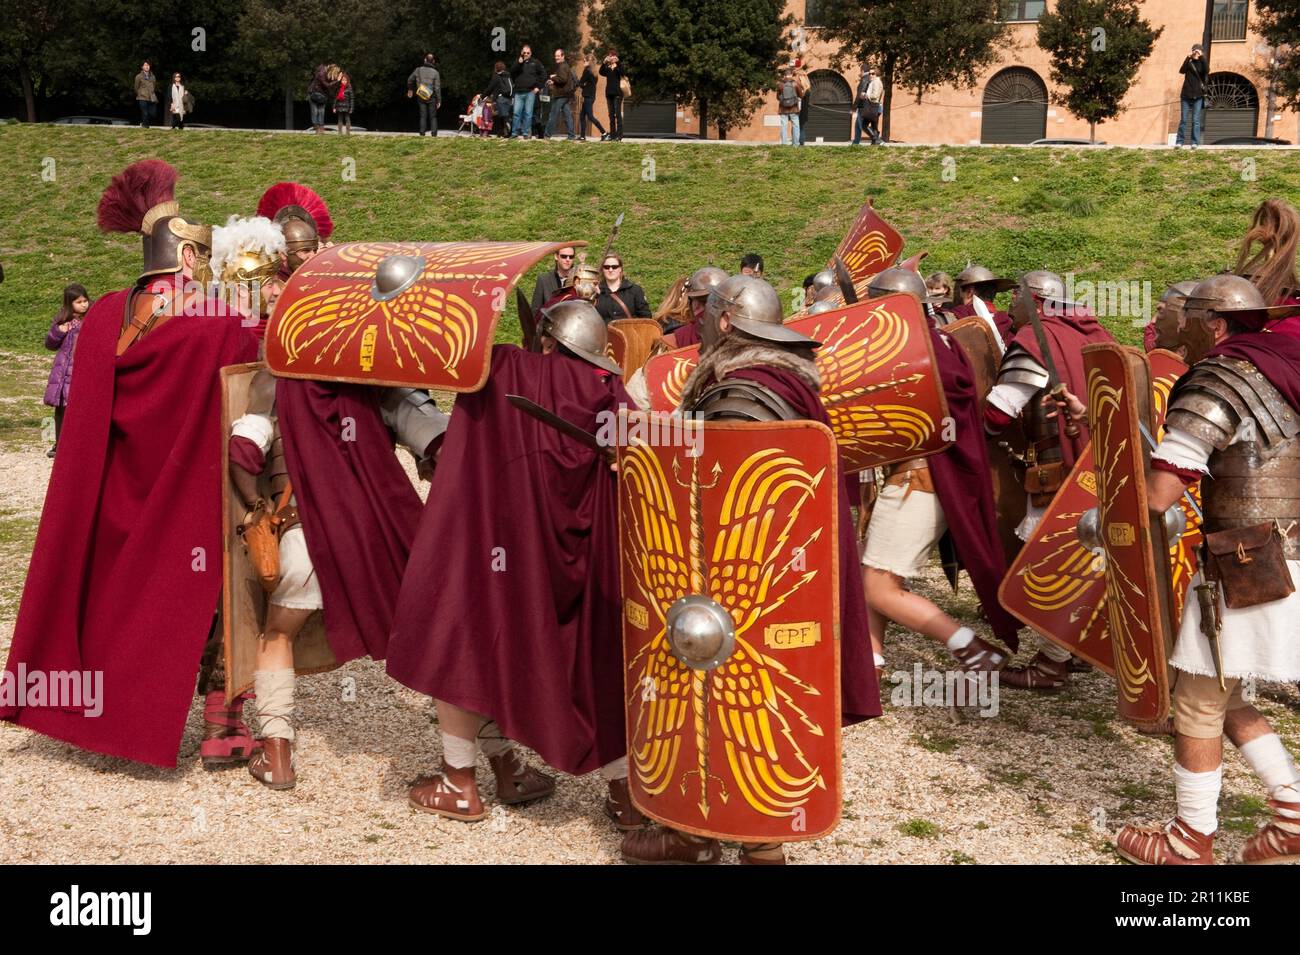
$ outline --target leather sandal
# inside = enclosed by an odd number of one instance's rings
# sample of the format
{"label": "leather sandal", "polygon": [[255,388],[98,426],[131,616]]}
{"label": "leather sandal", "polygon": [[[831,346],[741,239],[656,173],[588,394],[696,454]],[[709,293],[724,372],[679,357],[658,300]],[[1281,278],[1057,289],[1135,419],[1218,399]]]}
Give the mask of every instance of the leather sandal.
{"label": "leather sandal", "polygon": [[262,784],[272,790],[286,790],[294,788],[296,781],[292,741],[281,738],[267,738],[262,741],[263,747],[248,763],[249,773]]}
{"label": "leather sandal", "polygon": [[1269,804],[1274,812],[1273,818],[1261,827],[1246,843],[1237,856],[1237,861],[1246,864],[1280,864],[1300,862],[1300,803],[1270,800]]}
{"label": "leather sandal", "polygon": [[496,778],[498,800],[505,805],[519,805],[549,797],[556,789],[555,778],[527,764],[518,754],[515,748],[511,748],[502,753],[489,757],[489,763]]}
{"label": "leather sandal", "polygon": [[611,819],[618,830],[628,832],[644,828],[650,825],[650,820],[636,809],[630,797],[629,786],[627,778],[608,780],[608,793],[604,805],[604,812]]}
{"label": "leather sandal", "polygon": [[999,682],[1004,686],[1046,692],[1058,692],[1067,686],[1069,678],[1069,661],[1055,662],[1039,651],[1025,667],[1008,667],[1002,671]]}
{"label": "leather sandal", "polygon": [[742,844],[740,849],[739,864],[744,865],[786,865],[783,844],[779,843],[766,843],[762,844]]}
{"label": "leather sandal", "polygon": [[951,652],[963,669],[968,672],[989,672],[1001,670],[1005,662],[1005,656],[1001,651],[976,635],[965,647]]}
{"label": "leather sandal", "polygon": [[664,865],[669,864],[693,864],[708,865],[719,864],[721,857],[721,846],[717,840],[691,836],[667,827],[655,827],[627,832],[623,840],[621,852],[624,861],[633,864]]}
{"label": "leather sandal", "polygon": [[487,815],[477,789],[474,767],[456,769],[448,766],[444,760],[439,774],[419,779],[414,783],[408,793],[408,802],[414,809],[466,822],[473,822],[483,820]]}
{"label": "leather sandal", "polygon": [[1205,865],[1214,864],[1213,851],[1214,834],[1203,834],[1192,828],[1177,816],[1162,826],[1126,826],[1117,834],[1114,845],[1118,854],[1131,863],[1142,865]]}

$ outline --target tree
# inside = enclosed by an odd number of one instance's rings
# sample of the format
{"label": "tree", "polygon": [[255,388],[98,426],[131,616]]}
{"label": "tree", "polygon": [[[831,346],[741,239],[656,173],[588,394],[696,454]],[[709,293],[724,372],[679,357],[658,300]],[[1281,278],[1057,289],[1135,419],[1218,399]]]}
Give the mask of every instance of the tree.
{"label": "tree", "polygon": [[70,51],[68,39],[72,25],[78,20],[80,12],[74,3],[63,0],[13,0],[10,12],[0,19],[0,71],[17,81],[23,97],[28,122],[37,122],[37,100],[47,95],[62,83],[59,66]]}
{"label": "tree", "polygon": [[706,138],[711,116],[719,121],[719,133],[725,138],[726,127],[743,123],[761,105],[761,94],[776,87],[778,69],[790,57],[785,32],[794,20],[784,13],[784,0],[608,0],[591,15],[592,35],[602,48],[616,47],[639,95],[654,94],[671,95],[679,105],[696,110],[701,137]]}
{"label": "tree", "polygon": [[888,139],[890,132],[890,110],[894,85],[915,92],[918,103],[926,91],[941,86],[975,87],[983,70],[997,61],[1010,32],[1006,20],[1011,8],[1010,0],[877,0],[868,4],[857,0],[824,0],[822,37],[841,46],[833,61],[842,70],[850,63],[878,65],[885,91],[882,134]]}
{"label": "tree", "polygon": [[1052,101],[1064,106],[1075,116],[1089,123],[1091,140],[1095,142],[1097,124],[1113,118],[1124,110],[1123,102],[1142,63],[1147,59],[1164,28],[1155,29],[1141,16],[1138,0],[1059,0],[1054,12],[1043,13],[1038,25],[1038,43],[1051,57],[1050,77],[1064,92],[1051,92]]}
{"label": "tree", "polygon": [[1293,0],[1256,0],[1253,29],[1260,33],[1272,48],[1272,61],[1265,72],[1272,91],[1282,104],[1291,109],[1300,109],[1300,5]]}

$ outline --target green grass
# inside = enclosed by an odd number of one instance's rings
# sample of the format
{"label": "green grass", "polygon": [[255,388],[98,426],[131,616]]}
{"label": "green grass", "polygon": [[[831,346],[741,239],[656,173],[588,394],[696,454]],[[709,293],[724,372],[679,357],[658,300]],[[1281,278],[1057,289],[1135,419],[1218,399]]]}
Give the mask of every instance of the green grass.
{"label": "green grass", "polygon": [[[318,138],[302,135],[121,128],[87,129],[0,125],[0,159],[8,176],[0,197],[0,258],[7,276],[0,290],[0,349],[38,351],[64,284],[80,280],[96,295],[130,284],[139,269],[139,239],[99,234],[94,219],[97,199],[111,175],[133,160],[158,155],[180,169],[178,196],[187,215],[217,224],[233,213],[251,214],[264,187],[280,179],[299,179],[323,193],[338,225],[337,240],[586,240],[598,255],[615,215],[627,213],[619,243],[632,279],[641,283],[655,305],[673,279],[710,260],[732,270],[743,252],[759,251],[782,294],[826,263],[862,199],[872,194],[878,210],[909,239],[905,254],[929,250],[925,268],[957,272],[972,258],[1008,274],[1044,266],[1094,281],[1150,281],[1157,296],[1169,282],[1208,274],[1230,265],[1251,211],[1263,197],[1300,193],[1300,158],[1288,152],[908,148],[865,150],[624,143],[588,145],[388,137]],[[1138,336],[1127,319],[1116,319],[1114,329],[1125,342]],[[1256,180],[1242,181],[1242,158],[1256,155]],[[944,182],[942,159],[956,159],[956,180]],[[502,339],[515,336],[513,315],[498,330]],[[355,181],[342,178],[346,158],[355,159]],[[645,181],[643,159],[654,159],[654,181]],[[53,159],[54,181],[41,178]]]}
{"label": "green grass", "polygon": [[931,821],[920,819],[913,819],[898,825],[898,830],[905,835],[917,838],[931,838],[939,834],[939,827]]}

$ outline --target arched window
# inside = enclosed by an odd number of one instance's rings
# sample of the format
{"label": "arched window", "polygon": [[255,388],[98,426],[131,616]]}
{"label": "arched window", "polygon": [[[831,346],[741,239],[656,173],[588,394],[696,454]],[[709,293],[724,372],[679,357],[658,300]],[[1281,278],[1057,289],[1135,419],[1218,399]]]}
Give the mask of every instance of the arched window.
{"label": "arched window", "polygon": [[1236,137],[1252,137],[1257,135],[1259,104],[1259,96],[1253,84],[1246,78],[1238,74],[1226,72],[1217,72],[1209,75],[1205,92],[1205,109],[1203,120],[1202,143],[1213,145],[1217,140]]}
{"label": "arched window", "polygon": [[844,142],[851,139],[853,118],[852,111],[853,92],[848,82],[836,72],[829,70],[818,70],[810,73],[808,127],[804,134],[804,141],[814,144],[819,138],[824,142]]}
{"label": "arched window", "polygon": [[992,77],[986,86],[983,98],[981,132],[981,143],[1024,144],[1046,137],[1047,87],[1034,71],[1021,67],[1013,67],[1001,71]]}

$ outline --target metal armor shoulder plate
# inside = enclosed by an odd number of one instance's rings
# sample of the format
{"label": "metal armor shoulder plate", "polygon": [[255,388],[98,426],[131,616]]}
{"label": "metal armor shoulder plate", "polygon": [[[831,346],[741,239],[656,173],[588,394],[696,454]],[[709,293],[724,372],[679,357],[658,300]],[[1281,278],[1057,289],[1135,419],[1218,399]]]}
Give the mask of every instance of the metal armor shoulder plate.
{"label": "metal armor shoulder plate", "polygon": [[385,424],[395,435],[397,443],[410,449],[417,458],[424,453],[430,442],[445,431],[449,423],[449,415],[439,409],[435,401],[425,390],[404,387],[384,388],[381,398],[381,413]]}
{"label": "metal armor shoulder plate", "polygon": [[769,388],[756,382],[742,379],[726,379],[704,390],[688,411],[689,416],[705,420],[731,420],[754,421],[797,420],[801,418],[790,404]]}
{"label": "metal armor shoulder plate", "polygon": [[1018,344],[1013,344],[1006,351],[999,366],[998,383],[1019,383],[1026,384],[1039,388],[1046,388],[1048,384],[1048,374],[1046,370],[1032,354]]}
{"label": "metal armor shoulder plate", "polygon": [[1254,422],[1254,439],[1267,450],[1300,434],[1300,420],[1278,391],[1252,364],[1244,360],[1216,357],[1203,360],[1184,376],[1171,399],[1167,424],[1210,443],[1217,451],[1224,451],[1233,440],[1242,422],[1248,420]]}

